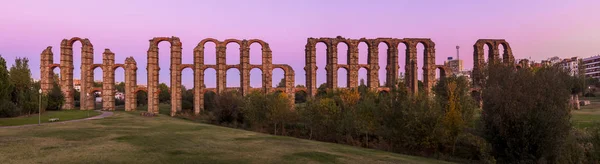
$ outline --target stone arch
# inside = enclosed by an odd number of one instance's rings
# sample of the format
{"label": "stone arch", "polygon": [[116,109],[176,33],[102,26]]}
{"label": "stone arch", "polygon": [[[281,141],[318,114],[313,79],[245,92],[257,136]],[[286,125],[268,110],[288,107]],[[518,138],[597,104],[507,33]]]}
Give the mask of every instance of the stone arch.
{"label": "stone arch", "polygon": [[408,43],[403,40],[399,41],[396,46],[398,50],[398,57],[397,61],[398,65],[398,76],[401,76],[405,79],[404,84],[408,87],[410,87],[412,82],[411,75],[412,75],[410,63],[411,57],[410,53],[411,54],[413,50],[414,49],[409,49],[409,43]]}
{"label": "stone arch", "polygon": [[[244,49],[246,48],[242,42],[242,41],[235,39],[228,39],[222,42],[222,43],[225,48],[225,64],[228,65],[238,65],[242,63],[243,61],[244,54],[243,53]],[[226,47],[230,46],[230,43],[237,43],[233,45],[235,46],[236,45],[238,46],[238,50],[230,49]],[[233,53],[239,55],[237,56],[231,56],[231,54],[230,50],[236,53]]]}
{"label": "stone arch", "polygon": [[[147,64],[148,76],[148,112],[158,114],[159,109],[158,108],[159,103],[158,99],[159,87],[158,89],[159,79],[159,72],[160,68],[158,65],[159,58],[158,45],[161,42],[165,41],[171,43],[171,53],[170,58],[171,62],[171,66],[170,70],[171,74],[171,85],[170,89],[175,90],[180,88],[179,84],[180,80],[177,75],[178,75],[178,71],[177,67],[181,64],[181,43],[178,37],[171,36],[173,37],[156,37],[150,40],[149,39],[150,44],[148,52],[148,66]],[[175,98],[179,96],[176,92],[171,91],[171,102],[175,102],[177,100]],[[176,111],[177,105],[172,105],[171,114],[172,115],[176,114],[172,111]]]}
{"label": "stone arch", "polygon": [[448,76],[450,73],[450,68],[449,70],[446,66],[442,65],[436,65],[436,70],[440,71],[439,72],[439,74],[435,73],[438,75],[439,75],[439,79],[437,79],[438,82],[443,80],[448,77]]}
{"label": "stone arch", "polygon": [[[225,83],[227,87],[227,88],[236,87],[241,87],[241,82],[240,83],[239,81],[237,86],[233,86],[230,84],[236,84],[231,82],[235,80],[239,80],[241,81],[241,70],[237,67],[232,66],[226,69],[226,77],[228,78],[225,80],[230,82]],[[236,77],[236,76],[240,79],[230,79],[230,77]],[[232,71],[234,70],[239,74],[237,75],[231,73],[236,73],[234,72],[229,72]]]}
{"label": "stone arch", "polygon": [[[349,88],[351,87],[349,83],[351,82],[349,81],[354,79],[348,79],[350,78],[348,75],[350,71],[350,70],[347,65],[339,65],[336,71],[336,73],[338,78],[337,82],[338,80],[338,84],[335,84],[340,88]],[[344,80],[340,80],[339,78],[341,78]],[[343,76],[340,76],[341,75]]]}
{"label": "stone arch", "polygon": [[[263,76],[263,72],[261,68],[259,67],[252,67],[254,68],[250,68],[250,73],[249,77],[250,81],[250,87],[253,88],[266,88],[266,86],[264,86],[265,82]],[[259,85],[256,85],[258,84],[253,81],[258,79],[260,79],[260,81]],[[260,76],[255,76],[258,74]]]}
{"label": "stone arch", "polygon": [[364,81],[364,85],[370,88],[373,87],[379,87],[377,86],[371,86],[372,83],[369,83],[369,75],[371,71],[368,66],[361,66],[363,67],[359,67],[358,74],[358,79],[356,79],[359,83],[358,82],[358,86],[361,86],[362,84],[363,79]]}
{"label": "stone arch", "polygon": [[[473,65],[474,63],[472,74],[472,82],[473,82],[472,86],[475,88],[480,88],[482,84],[483,76],[482,78],[483,73],[483,69],[488,63],[497,62],[499,61],[499,51],[498,47],[503,45],[504,49],[502,60],[503,64],[513,64],[514,60],[511,49],[508,43],[503,39],[479,39],[473,46],[474,50],[473,55]],[[486,45],[489,47],[488,62],[485,61],[484,56],[484,46]]]}
{"label": "stone arch", "polygon": [[[378,87],[381,86],[388,86],[389,75],[390,69],[390,61],[389,59],[393,57],[389,52],[389,51],[391,44],[388,40],[380,39],[376,39],[376,44],[373,46],[377,45],[377,47],[373,47],[372,51],[377,53],[376,55],[378,56],[377,65],[371,65],[372,68],[376,68],[377,74],[377,84],[370,84]],[[376,70],[371,69],[374,71]]]}
{"label": "stone arch", "polygon": [[[73,44],[78,41],[82,44],[81,52],[81,71],[80,69],[81,77],[81,87],[80,98],[85,97],[85,94],[91,85],[90,78],[94,78],[92,74],[88,69],[89,65],[93,63],[93,46],[87,38],[83,39],[78,37],[74,37],[68,40],[64,38],[61,43],[60,58],[60,65],[61,69],[60,80],[61,89],[65,97],[65,102],[62,108],[65,109],[73,109],[75,106],[74,100],[73,75],[74,66],[73,61]],[[80,99],[80,101],[83,100],[85,99]]]}

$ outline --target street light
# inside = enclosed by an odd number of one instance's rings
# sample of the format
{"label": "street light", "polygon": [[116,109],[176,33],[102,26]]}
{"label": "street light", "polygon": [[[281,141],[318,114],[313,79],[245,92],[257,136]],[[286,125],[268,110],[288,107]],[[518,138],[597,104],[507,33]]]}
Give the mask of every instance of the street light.
{"label": "street light", "polygon": [[[90,94],[89,93],[86,93],[86,100],[85,101],[88,101],[89,97]],[[87,115],[89,117],[89,109],[86,109],[87,110]],[[95,104],[94,104],[94,108],[95,108]],[[84,107],[87,108],[87,107]],[[95,102],[94,103],[95,103]],[[87,103],[86,103],[87,104]]]}
{"label": "street light", "polygon": [[42,109],[41,104],[42,91],[40,88],[39,90],[39,102],[38,117],[38,125],[41,125],[41,107]]}

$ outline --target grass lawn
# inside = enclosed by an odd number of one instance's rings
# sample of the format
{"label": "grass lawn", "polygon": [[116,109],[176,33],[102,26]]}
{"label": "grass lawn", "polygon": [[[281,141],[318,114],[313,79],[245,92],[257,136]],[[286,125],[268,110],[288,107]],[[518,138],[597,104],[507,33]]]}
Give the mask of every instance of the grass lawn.
{"label": "grass lawn", "polygon": [[[61,111],[48,111],[44,113],[42,113],[41,118],[41,122],[43,123],[48,122],[49,118],[59,118],[61,122],[62,121],[63,121],[86,118],[88,117],[92,117],[100,114],[100,112],[94,111],[71,110],[65,110]],[[35,115],[28,116],[24,116],[12,118],[0,118],[0,126],[10,126],[30,124],[37,124],[38,122],[38,114],[33,114]]]}
{"label": "grass lawn", "polygon": [[595,123],[600,123],[600,97],[582,97],[579,99],[584,100],[590,100],[591,104],[586,106],[581,106],[581,110],[573,110],[572,113],[572,117],[571,119],[574,126],[578,128],[585,128],[594,126]]}
{"label": "grass lawn", "polygon": [[193,122],[162,115],[150,118],[139,116],[139,112],[122,112],[116,111],[113,116],[102,119],[62,124],[51,124],[21,128],[0,129],[0,162],[5,163],[449,163],[444,161],[414,156],[405,155],[351,146],[278,136]]}

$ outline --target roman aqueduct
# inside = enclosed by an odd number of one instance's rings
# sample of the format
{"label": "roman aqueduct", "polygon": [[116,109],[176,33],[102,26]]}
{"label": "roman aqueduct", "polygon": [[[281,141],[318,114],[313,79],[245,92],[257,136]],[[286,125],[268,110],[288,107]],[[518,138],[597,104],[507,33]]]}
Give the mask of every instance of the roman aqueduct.
{"label": "roman aqueduct", "polygon": [[[59,84],[66,100],[63,109],[75,109],[73,77],[73,44],[78,41],[82,44],[81,57],[80,109],[85,110],[94,109],[94,99],[90,95],[100,90],[102,94],[102,110],[115,110],[115,69],[120,68],[125,69],[125,111],[131,111],[137,109],[136,96],[137,91],[146,91],[148,95],[148,112],[158,113],[159,96],[159,53],[158,44],[164,41],[170,43],[170,74],[171,116],[182,109],[182,70],[191,69],[194,73],[194,113],[199,115],[204,105],[204,93],[211,91],[218,94],[229,91],[236,90],[245,95],[251,92],[258,91],[263,93],[278,92],[285,92],[293,102],[295,92],[303,91],[311,96],[315,96],[317,92],[317,82],[316,43],[322,43],[326,44],[326,88],[331,90],[338,89],[337,74],[338,69],[345,69],[347,74],[347,88],[358,88],[358,71],[362,68],[367,69],[367,87],[375,91],[387,91],[399,81],[398,44],[404,44],[406,48],[404,82],[411,93],[416,95],[420,89],[427,95],[431,94],[431,89],[436,79],[436,69],[440,70],[440,79],[451,73],[442,65],[435,65],[435,43],[429,38],[403,38],[349,39],[338,36],[334,38],[308,38],[305,51],[306,88],[295,88],[295,73],[291,66],[284,64],[272,64],[272,52],[268,43],[258,39],[243,40],[229,39],[222,41],[210,38],[202,40],[193,50],[193,63],[182,63],[182,43],[178,37],[156,37],[150,40],[150,44],[147,53],[147,88],[137,86],[137,63],[133,57],[127,57],[123,64],[115,63],[115,54],[108,49],[103,52],[102,63],[93,63],[93,46],[89,39],[75,38],[61,40],[60,63],[56,64],[53,60],[52,46],[47,47],[41,54],[41,62],[40,67],[42,92],[49,93],[53,86],[54,68],[60,68]],[[506,63],[515,62],[509,45],[506,41],[495,39],[480,39],[474,45],[473,89],[477,90],[481,83],[480,70],[485,65],[484,50],[486,44],[489,48],[488,62],[502,62]],[[386,84],[380,87],[379,78],[379,43],[384,43],[388,48],[385,56],[387,60],[386,67]],[[226,65],[226,46],[231,43],[238,44],[240,48],[240,64]],[[204,45],[209,42],[216,44],[216,64],[212,65],[204,64]],[[240,87],[226,87],[226,72],[230,69],[237,69],[240,73]],[[250,64],[250,48],[251,44],[259,44],[262,48],[262,64]],[[274,69],[282,69],[284,73],[285,88],[272,88],[272,73]],[[204,71],[213,68],[216,72],[217,88],[206,88],[204,84]],[[250,88],[250,73],[251,69],[260,69],[262,73],[262,88]],[[359,64],[358,45],[366,42],[368,49],[367,64]],[[337,47],[340,42],[348,47],[347,55],[347,63],[337,63],[338,56]],[[94,87],[94,72],[95,68],[101,68],[103,73],[102,88]],[[417,60],[423,60],[423,89],[418,88]],[[417,44],[424,45],[423,59],[417,59]],[[499,45],[505,48],[501,59],[499,53]]]}

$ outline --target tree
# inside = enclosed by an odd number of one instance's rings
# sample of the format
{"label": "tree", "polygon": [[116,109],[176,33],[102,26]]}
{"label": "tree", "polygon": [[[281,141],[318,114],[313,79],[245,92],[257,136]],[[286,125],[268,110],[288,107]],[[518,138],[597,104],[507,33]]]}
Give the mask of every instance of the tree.
{"label": "tree", "polygon": [[171,98],[170,92],[169,91],[169,87],[164,83],[160,83],[159,86],[159,92],[160,90],[159,97],[159,102],[162,103],[169,103]]}
{"label": "tree", "polygon": [[14,85],[11,80],[9,72],[8,72],[5,59],[1,56],[0,57],[0,100],[9,100],[14,89]]}
{"label": "tree", "polygon": [[136,100],[137,98],[136,102],[138,105],[139,106],[143,106],[148,104],[147,99],[148,101],[147,93],[144,91],[138,91],[136,94]]}
{"label": "tree", "polygon": [[267,120],[274,126],[274,134],[277,135],[277,125],[281,125],[282,129],[283,129],[285,123],[291,115],[290,104],[286,93],[282,93],[278,94],[269,94],[267,97],[267,101],[266,105],[267,111],[268,112],[266,116]]}
{"label": "tree", "polygon": [[30,61],[26,58],[16,58],[14,63],[10,70],[10,79],[14,85],[14,89],[12,93],[12,100],[16,105],[20,107],[23,113],[31,114],[38,111],[38,100],[39,95],[38,90],[34,90],[32,83],[31,72],[29,68],[28,61]]}
{"label": "tree", "polygon": [[285,88],[286,86],[285,78],[282,78],[279,83],[278,82],[277,88]]}
{"label": "tree", "polygon": [[242,107],[244,104],[244,99],[239,93],[235,92],[225,92],[215,96],[215,107],[213,111],[216,116],[219,123],[232,123],[236,125],[239,123],[243,123],[243,116],[241,112]]}
{"label": "tree", "polygon": [[124,82],[120,82],[115,85],[115,89],[119,92],[123,92],[124,94],[125,90],[125,84]]}
{"label": "tree", "polygon": [[49,94],[48,92],[48,104],[46,109],[49,110],[60,110],[65,101],[64,95],[61,90],[60,86],[56,80],[52,83],[53,86],[50,92]]}
{"label": "tree", "polygon": [[307,102],[307,106],[300,111],[301,117],[303,121],[309,129],[309,139],[311,139],[316,132],[316,137],[322,136],[326,133],[327,129],[334,128],[335,118],[338,114],[340,110],[333,99],[329,98],[322,98],[324,99],[319,99],[312,101]]}
{"label": "tree", "polygon": [[451,82],[447,85],[448,87],[448,100],[445,114],[443,118],[442,123],[446,131],[446,135],[453,141],[452,151],[454,154],[455,146],[457,141],[458,135],[462,133],[462,131],[465,127],[465,123],[462,117],[462,114],[460,110],[459,96],[456,92],[457,86],[456,82]]}
{"label": "tree", "polygon": [[11,94],[13,93],[14,87],[14,86],[10,79],[10,75],[7,69],[5,60],[0,54],[0,117],[11,117],[18,116],[20,112],[20,110],[11,100]]}
{"label": "tree", "polygon": [[534,71],[527,69],[515,69],[511,66],[497,65],[490,64],[487,69],[486,81],[482,91],[483,111],[481,116],[483,137],[491,144],[494,153],[501,163],[556,163],[561,154],[561,148],[566,141],[571,129],[569,103],[570,95],[572,91],[571,76],[565,71],[557,67],[544,67]]}

